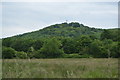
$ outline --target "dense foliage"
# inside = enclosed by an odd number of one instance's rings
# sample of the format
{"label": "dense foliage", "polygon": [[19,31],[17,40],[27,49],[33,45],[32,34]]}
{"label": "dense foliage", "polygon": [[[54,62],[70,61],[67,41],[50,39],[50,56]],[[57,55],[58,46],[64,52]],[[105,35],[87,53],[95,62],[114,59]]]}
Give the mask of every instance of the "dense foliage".
{"label": "dense foliage", "polygon": [[43,47],[38,51],[40,55],[41,53],[43,56],[43,57],[47,58],[51,58],[55,57],[53,58],[62,57],[63,53],[64,53],[62,49],[60,49],[61,43],[54,38],[49,40],[45,43],[44,43]]}
{"label": "dense foliage", "polygon": [[118,35],[120,31],[118,30],[120,29],[101,29],[91,28],[82,24],[80,24],[76,22],[71,22],[73,23],[65,23],[52,25],[43,29],[29,33],[26,33],[24,34],[11,37],[2,39],[3,43],[2,42],[3,46],[2,54],[3,58],[23,58],[21,59],[28,58],[56,58],[60,57],[71,58],[82,58],[90,57],[105,58],[112,57],[116,58],[120,57],[120,50],[119,52],[120,45],[120,41],[119,43],[120,38]]}

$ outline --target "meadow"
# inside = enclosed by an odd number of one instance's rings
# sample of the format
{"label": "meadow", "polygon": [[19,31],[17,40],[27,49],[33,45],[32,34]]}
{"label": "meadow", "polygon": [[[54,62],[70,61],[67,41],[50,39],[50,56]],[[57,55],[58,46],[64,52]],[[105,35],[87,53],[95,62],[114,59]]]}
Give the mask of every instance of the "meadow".
{"label": "meadow", "polygon": [[55,59],[3,59],[2,70],[2,77],[5,78],[117,78],[118,76],[118,59],[113,58],[107,59],[109,58],[75,58],[77,59],[73,58],[60,58]]}

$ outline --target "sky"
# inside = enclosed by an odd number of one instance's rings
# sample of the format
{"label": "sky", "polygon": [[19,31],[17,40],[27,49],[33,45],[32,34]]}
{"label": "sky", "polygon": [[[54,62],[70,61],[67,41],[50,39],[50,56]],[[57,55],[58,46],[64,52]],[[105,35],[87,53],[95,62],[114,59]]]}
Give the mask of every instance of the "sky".
{"label": "sky", "polygon": [[8,37],[33,31],[38,30],[53,24],[57,24],[65,22],[67,19],[68,21],[68,23],[73,22],[78,22],[91,27],[108,29],[109,28],[117,28],[118,26],[118,3],[116,2],[2,2],[2,4],[0,2],[0,6],[2,5],[2,13],[1,12],[0,15],[2,14],[2,19],[0,22],[2,22],[2,34],[0,37],[1,38],[3,38]]}

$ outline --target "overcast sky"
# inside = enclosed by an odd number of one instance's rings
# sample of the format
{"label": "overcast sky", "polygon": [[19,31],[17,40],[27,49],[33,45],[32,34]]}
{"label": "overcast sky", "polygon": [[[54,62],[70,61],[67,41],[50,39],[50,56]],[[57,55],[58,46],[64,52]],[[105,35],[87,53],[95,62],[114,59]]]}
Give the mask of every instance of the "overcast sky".
{"label": "overcast sky", "polygon": [[58,23],[62,23],[68,20],[68,22],[71,22],[75,21],[91,27],[100,28],[117,28],[118,26],[118,3],[116,2],[48,2],[50,3],[46,2],[6,2],[2,3],[2,37],[7,37],[15,35],[20,34],[37,30],[41,29],[50,25]]}

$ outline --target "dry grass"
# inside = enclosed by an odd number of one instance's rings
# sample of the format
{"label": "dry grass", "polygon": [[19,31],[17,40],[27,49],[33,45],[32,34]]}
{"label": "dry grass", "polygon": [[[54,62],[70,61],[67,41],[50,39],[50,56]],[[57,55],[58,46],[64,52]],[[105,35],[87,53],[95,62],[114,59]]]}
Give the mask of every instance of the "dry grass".
{"label": "dry grass", "polygon": [[3,78],[117,78],[118,76],[118,59],[102,59],[104,58],[96,59],[93,58],[89,59],[85,59],[81,58],[83,59],[10,59],[12,60],[8,59],[3,60]]}

